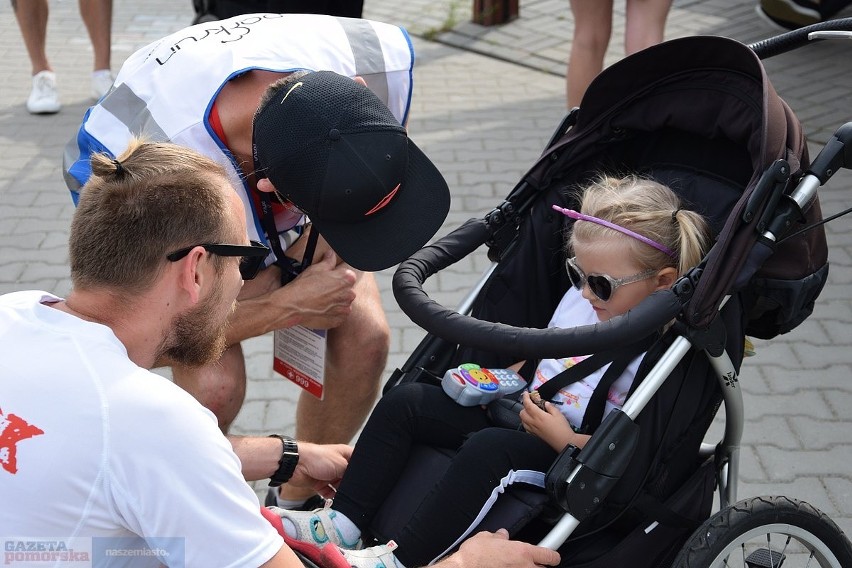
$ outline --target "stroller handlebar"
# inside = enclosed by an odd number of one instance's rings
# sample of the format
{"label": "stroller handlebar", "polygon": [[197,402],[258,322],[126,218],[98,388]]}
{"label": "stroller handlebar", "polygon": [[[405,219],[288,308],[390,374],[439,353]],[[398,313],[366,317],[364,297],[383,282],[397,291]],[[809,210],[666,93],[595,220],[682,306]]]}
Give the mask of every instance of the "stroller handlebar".
{"label": "stroller handlebar", "polygon": [[597,324],[565,329],[553,328],[544,329],[520,327],[480,320],[445,307],[430,298],[422,286],[427,278],[463,258],[485,243],[491,234],[486,223],[483,219],[471,219],[453,232],[417,252],[399,266],[393,277],[393,289],[396,300],[404,312],[418,325],[430,333],[445,340],[476,349],[506,351],[508,345],[512,354],[518,357],[540,359],[594,353],[618,345],[628,345],[649,336],[675,317],[681,310],[681,301],[673,291],[669,290],[655,292],[639,305],[623,315]]}
{"label": "stroller handlebar", "polygon": [[822,34],[818,32],[845,31],[852,31],[852,18],[842,18],[840,19],[828,20],[807,26],[753,43],[748,45],[757,55],[761,59],[765,59],[794,50],[810,42],[833,38],[827,34]]}

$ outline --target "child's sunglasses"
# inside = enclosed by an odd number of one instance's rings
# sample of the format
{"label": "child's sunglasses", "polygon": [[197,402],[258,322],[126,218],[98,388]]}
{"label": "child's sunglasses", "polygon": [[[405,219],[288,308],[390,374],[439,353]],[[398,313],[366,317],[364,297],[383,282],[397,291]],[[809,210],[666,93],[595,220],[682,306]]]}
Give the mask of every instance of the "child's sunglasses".
{"label": "child's sunglasses", "polygon": [[587,275],[576,265],[575,256],[565,260],[565,268],[572,285],[578,290],[582,290],[585,285],[588,284],[590,291],[603,302],[609,301],[617,288],[626,284],[644,280],[649,278],[656,274],[658,270],[650,269],[628,277],[617,279],[605,274],[593,274]]}

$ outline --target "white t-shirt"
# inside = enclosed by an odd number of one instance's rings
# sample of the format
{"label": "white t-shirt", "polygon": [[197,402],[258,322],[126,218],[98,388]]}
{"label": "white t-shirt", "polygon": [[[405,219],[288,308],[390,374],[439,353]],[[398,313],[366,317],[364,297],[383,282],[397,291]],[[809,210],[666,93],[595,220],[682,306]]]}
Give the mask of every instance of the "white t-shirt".
{"label": "white t-shirt", "polygon": [[[554,400],[562,403],[558,407],[573,427],[578,428],[582,425],[583,417],[592,394],[609,366],[609,363],[587,377],[564,388],[554,396]],[[568,328],[594,324],[599,321],[590,303],[584,299],[579,291],[572,286],[562,298],[549,323],[548,328]],[[609,391],[604,411],[605,417],[613,408],[622,408],[644,353],[633,359],[619,378],[614,382]],[[567,369],[590,356],[589,355],[556,359],[544,359],[538,365],[531,385],[534,390],[566,369]]]}
{"label": "white t-shirt", "polygon": [[[135,365],[110,328],[80,319],[43,304],[59,300],[48,293],[31,291],[0,295],[0,537],[5,557],[16,565],[63,565],[150,566],[260,566],[281,548],[283,540],[260,514],[258,499],[241,475],[239,460],[218,428],[214,415],[171,381]],[[74,564],[86,554],[91,562]]]}
{"label": "white t-shirt", "polygon": [[[157,141],[169,141],[195,150],[221,164],[226,170],[245,207],[249,239],[267,242],[254,201],[233,156],[210,124],[209,115],[214,100],[227,81],[250,70],[264,70],[280,72],[329,70],[350,77],[360,76],[403,125],[407,121],[412,91],[414,52],[407,32],[399,26],[367,20],[308,14],[247,14],[219,21],[200,24],[183,29],[140,49],[126,60],[116,77],[113,89],[86,113],[79,131],[66,147],[63,158],[64,178],[76,204],[80,189],[91,175],[90,155],[99,152],[120,156],[134,135]],[[279,231],[291,229],[292,222],[285,227],[278,227]]]}

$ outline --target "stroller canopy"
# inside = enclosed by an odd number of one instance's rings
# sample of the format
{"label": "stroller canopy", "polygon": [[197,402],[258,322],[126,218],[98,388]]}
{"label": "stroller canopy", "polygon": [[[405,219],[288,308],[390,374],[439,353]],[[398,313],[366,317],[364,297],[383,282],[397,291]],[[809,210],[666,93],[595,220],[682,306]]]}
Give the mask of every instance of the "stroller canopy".
{"label": "stroller canopy", "polygon": [[[394,291],[402,309],[418,324],[439,337],[482,349],[501,342],[518,347],[517,357],[552,356],[547,337],[564,335],[558,343],[578,346],[577,355],[596,351],[614,340],[646,331],[632,328],[625,333],[623,326],[646,321],[651,329],[666,321],[640,317],[642,305],[626,315],[595,326],[566,330],[518,329],[510,326],[541,327],[568,284],[560,277],[563,218],[549,212],[550,204],[573,207],[576,196],[572,191],[600,173],[641,172],[668,184],[693,208],[708,217],[718,237],[683,316],[690,326],[705,328],[713,321],[723,297],[747,286],[758,269],[771,272],[774,259],[779,274],[794,279],[810,275],[826,263],[827,251],[821,229],[784,243],[776,252],[773,245],[762,247],[759,258],[749,259],[762,231],[759,221],[773,195],[754,192],[763,176],[777,160],[786,160],[787,176],[794,178],[807,166],[808,158],[802,130],[793,112],[775,93],[757,56],[747,46],[730,39],[709,36],[685,38],[659,44],[620,61],[600,74],[587,89],[575,124],[557,135],[507,199],[518,206],[535,208],[529,216],[518,215],[520,243],[510,260],[531,254],[541,256],[541,246],[547,249],[542,267],[530,266],[525,276],[505,276],[509,271],[498,268],[495,277],[507,291],[520,293],[530,285],[528,274],[549,275],[542,296],[552,301],[541,309],[527,305],[533,317],[500,314],[500,309],[476,309],[479,320],[510,323],[509,328],[464,317],[434,304],[422,291],[422,281],[488,240],[487,222],[471,223],[419,252],[400,266],[394,280]],[[657,297],[648,298],[662,318],[671,318],[679,309]],[[806,263],[792,276],[785,258]],[[541,200],[527,200],[530,191],[545,195],[545,207],[535,207]],[[544,347],[540,353],[526,345],[525,334]],[[819,218],[818,202],[808,211],[809,218]],[[592,334],[600,338],[593,344],[586,340]]]}

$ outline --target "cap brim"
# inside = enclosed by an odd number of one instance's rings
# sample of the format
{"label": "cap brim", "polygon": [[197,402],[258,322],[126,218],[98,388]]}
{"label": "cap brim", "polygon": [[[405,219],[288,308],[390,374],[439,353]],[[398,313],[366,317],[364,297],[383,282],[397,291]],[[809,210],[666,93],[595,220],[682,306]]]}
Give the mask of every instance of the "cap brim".
{"label": "cap brim", "polygon": [[440,228],[447,216],[450,205],[450,194],[446,181],[435,166],[409,138],[408,143],[408,164],[406,176],[393,200],[374,216],[357,223],[335,223],[312,219],[314,225],[342,260],[359,270],[375,272],[397,265],[409,257],[429,241]]}

